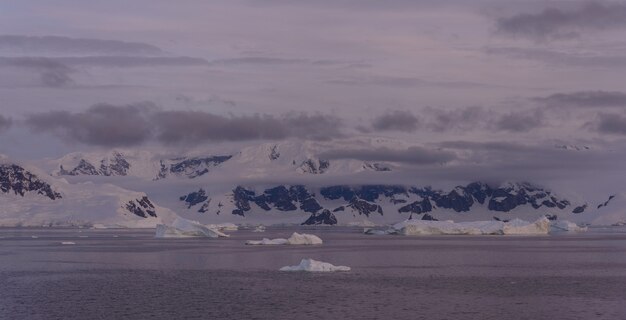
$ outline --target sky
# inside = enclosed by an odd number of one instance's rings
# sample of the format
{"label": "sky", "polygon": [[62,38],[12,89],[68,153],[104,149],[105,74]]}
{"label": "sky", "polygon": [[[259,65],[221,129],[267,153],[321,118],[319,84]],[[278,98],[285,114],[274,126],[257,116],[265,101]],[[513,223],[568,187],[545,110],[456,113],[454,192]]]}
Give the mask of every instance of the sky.
{"label": "sky", "polygon": [[[625,172],[626,140],[626,1],[403,0],[299,0],[150,1],[10,0],[0,3],[0,153],[16,159],[54,158],[73,151],[118,148],[210,148],[226,144],[252,144],[289,139],[330,141],[363,137],[386,137],[415,144],[401,151],[370,148],[329,150],[324,157],[396,161],[412,164],[416,172],[428,174],[421,166],[434,162],[455,164],[444,173],[463,176],[490,176],[496,171],[513,177],[551,174],[555,177],[578,175],[616,177]],[[581,152],[554,148],[562,145],[575,145]]]}

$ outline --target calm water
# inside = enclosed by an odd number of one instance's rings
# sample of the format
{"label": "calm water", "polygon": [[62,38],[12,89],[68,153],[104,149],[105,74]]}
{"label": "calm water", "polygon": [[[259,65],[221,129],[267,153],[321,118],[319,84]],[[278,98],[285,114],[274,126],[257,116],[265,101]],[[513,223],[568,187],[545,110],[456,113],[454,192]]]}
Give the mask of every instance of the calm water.
{"label": "calm water", "polygon": [[[260,233],[243,230],[232,232],[229,239],[154,239],[151,231],[123,230],[35,229],[0,229],[0,319],[351,319],[626,319],[626,228],[596,229],[583,234],[534,237],[474,236],[438,236],[428,237],[368,236],[353,228],[296,229],[318,235],[325,241],[322,247],[250,247],[243,244],[245,240],[289,236],[295,229],[283,228]],[[281,266],[298,264],[303,257],[352,267],[352,272],[318,274],[277,272]],[[74,241],[76,245],[61,245],[65,241]]]}

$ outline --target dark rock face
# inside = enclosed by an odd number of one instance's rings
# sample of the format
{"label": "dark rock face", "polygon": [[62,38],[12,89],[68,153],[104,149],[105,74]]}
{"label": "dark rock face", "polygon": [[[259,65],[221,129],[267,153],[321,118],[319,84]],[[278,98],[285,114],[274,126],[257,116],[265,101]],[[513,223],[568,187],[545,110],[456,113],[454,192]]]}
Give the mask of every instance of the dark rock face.
{"label": "dark rock face", "polygon": [[224,155],[220,156],[216,156],[197,158],[186,158],[174,159],[175,162],[168,166],[161,160],[161,169],[157,176],[157,179],[164,178],[169,174],[173,174],[179,176],[184,176],[192,179],[203,175],[209,172],[211,167],[215,167],[231,159],[232,155]]}
{"label": "dark rock face", "polygon": [[606,206],[610,203],[611,200],[615,198],[615,195],[610,195],[612,196],[609,196],[608,200],[605,202],[597,206],[598,210],[599,209]]}
{"label": "dark rock face", "polygon": [[537,209],[543,206],[551,208],[556,207],[560,209],[563,209],[570,205],[570,202],[566,200],[560,200],[550,194],[551,192],[531,185],[527,183],[523,183],[499,188],[493,190],[493,193],[488,205],[489,210],[507,212],[512,210],[518,206],[529,204],[534,208]]}
{"label": "dark rock face", "polygon": [[587,204],[586,204],[579,206],[573,209],[572,213],[577,214],[583,213],[587,208]]}
{"label": "dark rock face", "polygon": [[140,217],[144,218],[153,217],[157,217],[154,205],[151,202],[146,196],[142,197],[142,198],[129,201],[125,206],[128,211]]}
{"label": "dark rock face", "polygon": [[440,221],[429,214],[428,215],[427,213],[423,215],[421,220],[430,221]]}
{"label": "dark rock face", "polygon": [[416,201],[408,205],[404,206],[397,210],[399,211],[397,212],[404,213],[406,212],[419,214],[432,211],[432,206],[429,200],[428,199],[424,199],[420,201]]}
{"label": "dark rock face", "polygon": [[[332,214],[348,210],[368,217],[373,214],[384,214],[383,207],[386,203],[400,214],[408,213],[410,218],[413,214],[421,215],[421,219],[428,219],[436,209],[448,209],[459,213],[470,212],[474,206],[485,205],[490,211],[507,212],[519,206],[527,205],[537,209],[542,207],[563,209],[570,206],[569,201],[557,198],[550,192],[526,183],[520,184],[511,184],[496,188],[491,187],[486,184],[477,182],[462,186],[458,186],[448,192],[427,187],[422,188],[391,185],[363,185],[355,186],[339,185],[322,187],[319,192],[322,199],[336,201]],[[298,210],[311,213],[314,221],[326,221],[317,217],[326,209],[320,203],[315,193],[310,192],[304,185],[280,185],[257,192],[240,186],[234,189],[232,195],[234,207],[232,214],[243,215],[257,207],[264,211],[275,210],[289,212]],[[206,212],[210,199],[199,191],[179,198],[191,207],[203,204],[199,211]],[[405,219],[406,215],[399,215],[398,220]]]}
{"label": "dark rock face", "polygon": [[59,175],[68,175],[72,176],[87,175],[116,176],[126,176],[130,168],[130,164],[121,153],[116,152],[108,161],[105,159],[101,160],[98,169],[96,166],[84,159],[80,160],[78,165],[70,170],[66,170],[62,165],[60,168]]}
{"label": "dark rock face", "polygon": [[310,193],[304,186],[299,185],[287,187],[283,185],[264,190],[262,194],[258,195],[253,191],[239,186],[233,190],[233,198],[236,209],[233,210],[233,214],[237,214],[241,215],[251,210],[250,203],[254,203],[262,209],[268,211],[274,208],[280,211],[294,211],[300,209],[305,212],[315,213],[324,208],[316,200],[314,194]]}
{"label": "dark rock face", "polygon": [[365,163],[363,166],[364,169],[369,170],[380,172],[386,172],[391,171],[391,168],[383,164],[379,163]]}
{"label": "dark rock face", "polygon": [[276,146],[271,147],[270,153],[269,156],[270,160],[277,160],[280,156],[280,154],[278,150],[278,146],[274,145]]}
{"label": "dark rock face", "polygon": [[330,166],[330,162],[326,160],[319,160],[309,159],[305,161],[300,165],[300,169],[305,173],[316,174],[322,174],[326,172],[326,171]]}
{"label": "dark rock face", "polygon": [[374,204],[362,199],[354,198],[353,198],[347,206],[347,207],[351,208],[356,211],[361,215],[369,216],[372,213],[378,213],[383,216],[383,212],[381,206]]}
{"label": "dark rock face", "polygon": [[12,192],[17,195],[23,196],[27,193],[34,192],[54,200],[62,198],[61,194],[53,190],[49,184],[39,179],[37,176],[26,170],[22,167],[14,164],[0,164],[0,192],[7,193]]}
{"label": "dark rock face", "polygon": [[310,217],[304,222],[303,221],[302,225],[333,225],[337,224],[337,220],[333,213],[326,209],[324,209],[324,210],[318,213],[312,213]]}
{"label": "dark rock face", "polygon": [[[188,195],[182,196],[179,199],[182,201],[186,202],[188,206],[188,208],[190,208],[200,203],[202,203],[208,200],[208,195],[207,197],[206,191],[201,188],[198,191],[189,193]],[[206,208],[204,208],[205,210],[206,212]]]}

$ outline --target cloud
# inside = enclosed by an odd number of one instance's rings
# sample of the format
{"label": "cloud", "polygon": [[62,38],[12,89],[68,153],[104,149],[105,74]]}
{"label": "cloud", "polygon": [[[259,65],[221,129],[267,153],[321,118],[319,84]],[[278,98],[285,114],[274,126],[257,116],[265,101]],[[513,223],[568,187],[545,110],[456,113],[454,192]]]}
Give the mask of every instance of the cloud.
{"label": "cloud", "polygon": [[165,144],[184,143],[198,143],[210,141],[236,141],[266,139],[283,139],[293,137],[315,139],[330,139],[342,136],[339,126],[340,120],[334,117],[320,114],[310,115],[300,113],[283,115],[278,117],[267,115],[237,116],[225,116],[197,111],[164,111],[155,114],[154,119],[157,130],[157,140]]}
{"label": "cloud", "polygon": [[319,157],[323,159],[353,159],[365,161],[384,161],[418,165],[441,164],[454,160],[457,156],[452,152],[415,146],[402,150],[395,150],[384,147],[363,149],[350,149],[332,150],[321,153]]}
{"label": "cloud", "polygon": [[59,36],[36,36],[14,35],[0,35],[0,51],[16,51],[26,54],[35,53],[39,54],[43,53],[62,54],[85,54],[108,55],[157,55],[162,53],[161,49],[152,45],[136,42],[128,42],[113,40],[106,40],[82,38],[74,38]]}
{"label": "cloud", "polygon": [[26,124],[36,132],[50,133],[68,142],[77,142],[90,145],[107,147],[140,145],[149,142],[157,142],[168,145],[175,144],[195,144],[213,141],[236,141],[270,139],[301,138],[322,140],[341,137],[341,121],[337,118],[328,115],[316,114],[293,113],[280,116],[262,115],[227,116],[198,111],[163,111],[150,102],[132,104],[119,106],[106,104],[97,104],[82,112],[54,111],[27,116]]}
{"label": "cloud", "polygon": [[605,3],[593,1],[584,3],[579,7],[573,10],[564,10],[557,8],[548,8],[539,13],[523,13],[508,17],[498,19],[496,23],[497,31],[501,34],[528,38],[541,41],[552,39],[568,39],[580,36],[581,32],[593,30],[603,30],[611,28],[626,27],[626,4],[620,3]]}
{"label": "cloud", "polygon": [[36,132],[53,134],[69,142],[78,142],[84,144],[109,147],[138,145],[149,140],[152,135],[153,127],[149,116],[156,108],[153,103],[146,102],[119,106],[104,104],[96,104],[83,112],[73,113],[65,111],[52,111],[28,116],[25,123]]}
{"label": "cloud", "polygon": [[336,79],[327,81],[328,83],[335,84],[356,86],[369,85],[406,88],[421,87],[441,87],[455,89],[489,88],[497,87],[501,87],[503,86],[464,81],[432,81],[411,77],[378,76],[368,76],[364,77],[355,77]]}
{"label": "cloud", "polygon": [[538,110],[533,111],[521,112],[512,112],[499,116],[494,123],[494,127],[499,130],[505,131],[516,132],[527,132],[533,129],[543,126],[544,122],[544,116],[542,112]]}
{"label": "cloud", "polygon": [[63,63],[54,59],[38,57],[0,57],[0,67],[7,67],[25,69],[38,73],[40,78],[40,84],[49,87],[64,87],[74,83],[70,75],[74,70]]}
{"label": "cloud", "polygon": [[485,125],[485,121],[489,118],[490,113],[482,107],[478,106],[469,106],[471,107],[460,108],[449,110],[444,110],[437,108],[428,107],[424,109],[424,112],[429,118],[426,126],[432,130],[437,132],[441,132],[455,129],[466,130],[476,129]]}
{"label": "cloud", "polygon": [[11,127],[12,123],[12,119],[10,118],[5,117],[1,115],[0,116],[0,133],[1,133],[7,130]]}
{"label": "cloud", "polygon": [[622,107],[626,106],[626,93],[617,91],[577,91],[579,92],[563,93],[557,93],[544,97],[539,97],[532,99],[550,106],[567,107]]}
{"label": "cloud", "polygon": [[373,119],[371,126],[374,130],[379,131],[400,131],[411,132],[417,130],[419,122],[419,119],[413,113],[409,111],[396,110],[394,111],[390,111]]}
{"label": "cloud", "polygon": [[209,63],[212,65],[273,65],[284,65],[309,63],[309,61],[304,59],[289,59],[285,58],[263,57],[245,57],[241,58],[221,59],[213,60]]}
{"label": "cloud", "polygon": [[496,48],[487,48],[483,50],[489,54],[499,55],[516,59],[522,59],[540,61],[556,66],[608,68],[626,67],[626,56],[616,55],[580,54],[533,48],[498,47]]}
{"label": "cloud", "polygon": [[163,66],[197,66],[208,65],[208,61],[202,58],[186,57],[148,57],[126,56],[90,56],[86,57],[69,57],[49,58],[47,59],[69,65],[80,66],[116,67],[140,67]]}
{"label": "cloud", "polygon": [[609,134],[626,135],[626,116],[621,114],[609,113],[601,113],[597,115],[595,120],[591,125],[594,130],[600,133]]}

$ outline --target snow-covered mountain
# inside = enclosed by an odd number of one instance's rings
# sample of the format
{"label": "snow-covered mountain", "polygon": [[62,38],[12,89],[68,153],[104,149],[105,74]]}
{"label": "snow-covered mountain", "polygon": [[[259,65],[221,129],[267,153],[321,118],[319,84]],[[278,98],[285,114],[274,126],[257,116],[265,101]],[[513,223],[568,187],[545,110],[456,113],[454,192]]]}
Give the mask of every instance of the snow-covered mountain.
{"label": "snow-covered mountain", "polygon": [[446,191],[425,187],[390,185],[361,185],[357,186],[337,185],[318,188],[312,188],[301,185],[281,185],[263,189],[246,188],[239,185],[229,193],[212,195],[202,188],[179,197],[187,210],[195,211],[199,220],[203,217],[230,215],[256,220],[266,215],[281,215],[290,221],[306,224],[344,224],[367,221],[377,224],[395,222],[409,218],[453,220],[457,221],[483,219],[497,219],[506,220],[522,216],[529,219],[547,215],[552,219],[584,213],[585,205],[577,205],[555,195],[551,191],[526,183],[507,183],[497,187],[492,187],[484,183],[475,182]]}
{"label": "snow-covered mountain", "polygon": [[59,159],[37,162],[44,170],[30,164],[22,165],[2,158],[0,170],[0,225],[86,225],[101,224],[134,227],[154,225],[177,216],[206,223],[321,224],[389,224],[409,218],[463,221],[520,218],[531,221],[543,215],[553,219],[567,219],[583,223],[610,224],[626,221],[626,213],[620,212],[618,201],[614,199],[599,207],[592,202],[571,197],[568,190],[555,192],[531,183],[511,182],[500,184],[473,182],[460,185],[434,188],[427,183],[413,183],[402,175],[406,167],[402,163],[365,161],[352,159],[324,158],[329,150],[406,150],[413,145],[400,141],[378,138],[325,141],[285,141],[238,148],[231,146],[218,146],[178,153],[161,153],[149,150],[114,150],[102,152],[72,153]]}
{"label": "snow-covered mountain", "polygon": [[123,227],[153,227],[157,224],[173,220],[177,215],[171,210],[157,206],[143,192],[133,192],[111,184],[95,184],[90,182],[71,184],[65,180],[52,177],[32,167],[27,168],[15,163],[9,163],[5,160],[0,165],[0,226],[92,226],[97,225]]}
{"label": "snow-covered mountain", "polygon": [[149,180],[162,179],[172,177],[194,179],[215,172],[220,173],[237,172],[238,176],[251,178],[310,174],[315,175],[356,173],[364,171],[392,171],[392,164],[385,163],[338,159],[331,160],[319,158],[319,154],[329,149],[342,148],[357,143],[371,145],[371,141],[350,141],[343,144],[306,141],[288,141],[279,143],[267,143],[235,150],[194,151],[187,155],[164,155],[153,152],[132,150],[115,150],[107,152],[72,153],[52,162],[54,176],[131,176]]}

